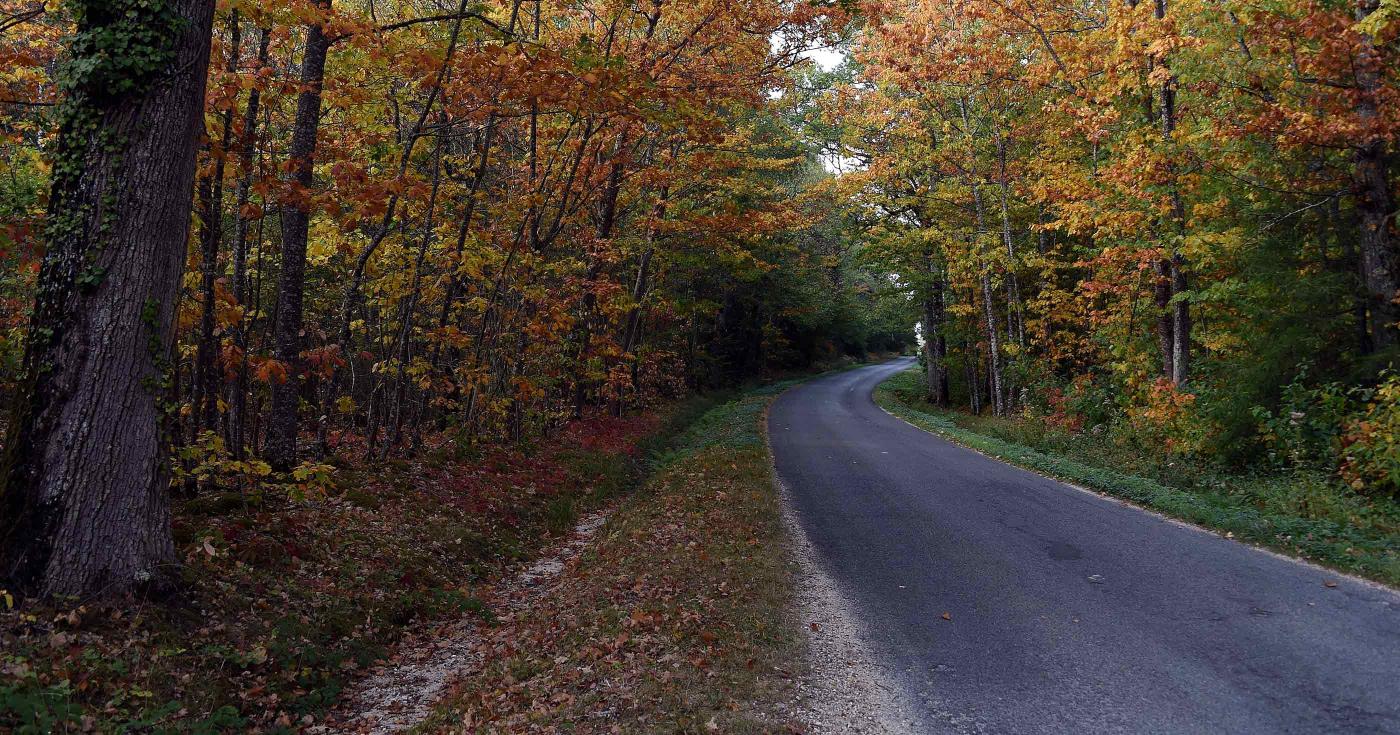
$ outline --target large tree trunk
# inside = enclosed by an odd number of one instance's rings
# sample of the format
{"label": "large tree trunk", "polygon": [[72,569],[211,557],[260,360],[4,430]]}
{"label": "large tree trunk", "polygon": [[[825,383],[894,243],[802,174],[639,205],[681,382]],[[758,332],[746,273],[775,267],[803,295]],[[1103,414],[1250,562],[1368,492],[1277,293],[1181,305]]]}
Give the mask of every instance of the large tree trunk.
{"label": "large tree trunk", "polygon": [[[1368,36],[1361,46],[1356,75],[1358,90],[1357,114],[1366,127],[1355,153],[1354,184],[1359,224],[1359,245],[1363,280],[1370,302],[1372,343],[1377,350],[1393,345],[1397,342],[1396,322],[1400,320],[1400,311],[1395,302],[1400,285],[1400,266],[1397,262],[1397,244],[1394,229],[1396,206],[1389,181],[1387,144],[1384,136],[1379,133],[1376,95],[1381,85],[1378,51]],[[1363,0],[1357,11],[1358,20],[1366,18],[1380,6],[1378,0]]]}
{"label": "large tree trunk", "polygon": [[[306,43],[301,74],[303,89],[299,95],[289,156],[293,171],[292,180],[302,199],[285,205],[282,216],[282,258],[278,292],[278,321],[274,339],[274,357],[287,368],[287,380],[272,383],[270,413],[264,455],[275,470],[288,471],[297,463],[297,440],[299,431],[300,369],[300,354],[303,348],[303,302],[306,256],[310,217],[310,197],[314,181],[314,159],[317,146],[326,60],[330,44],[321,24],[317,22],[306,27]],[[321,12],[329,14],[331,0],[319,0]]]}
{"label": "large tree trunk", "polygon": [[[46,597],[110,598],[135,591],[161,591],[174,583],[175,552],[170,527],[165,405],[174,316],[189,227],[196,150],[201,126],[215,0],[171,0],[157,4],[134,0],[84,4],[57,145],[43,261],[25,361],[25,380],[11,423],[0,517],[0,570],[8,589]],[[123,68],[102,52],[114,37],[161,61],[149,70]]]}

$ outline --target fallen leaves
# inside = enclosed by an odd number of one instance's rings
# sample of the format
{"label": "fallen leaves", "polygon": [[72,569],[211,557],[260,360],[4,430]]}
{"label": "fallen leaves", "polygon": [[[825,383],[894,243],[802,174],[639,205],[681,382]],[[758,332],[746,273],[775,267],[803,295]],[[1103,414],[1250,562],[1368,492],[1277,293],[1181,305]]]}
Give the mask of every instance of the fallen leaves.
{"label": "fallen leaves", "polygon": [[[412,626],[461,617],[483,608],[474,595],[482,580],[545,538],[544,511],[558,497],[593,498],[600,481],[629,482],[624,455],[662,424],[655,414],[618,419],[598,415],[566,427],[553,441],[533,448],[489,447],[479,456],[459,461],[424,460],[391,467],[344,462],[349,481],[326,499],[305,503],[270,503],[237,494],[175,503],[175,529],[190,581],[181,606],[144,606],[133,611],[79,608],[50,610],[14,609],[0,590],[0,646],[5,682],[19,681],[18,696],[58,697],[66,718],[53,726],[55,731],[114,732],[159,713],[162,728],[243,732],[300,727],[318,720],[350,679],[372,668]],[[639,605],[636,625],[618,633],[615,649],[602,645],[586,660],[558,665],[584,672],[608,657],[627,660],[630,636],[659,630],[652,616]],[[67,693],[44,693],[59,680],[72,683]],[[623,479],[600,478],[598,467],[606,467]],[[554,707],[571,706],[572,691]]]}
{"label": "fallen leaves", "polygon": [[[625,505],[611,520],[612,533],[598,538],[580,565],[528,611],[494,631],[489,667],[466,679],[445,714],[450,722],[471,711],[475,729],[506,734],[563,730],[586,733],[729,731],[732,717],[714,712],[727,709],[739,723],[754,716],[748,703],[756,686],[792,686],[774,658],[786,576],[776,535],[782,533],[764,451],[723,447],[703,450],[667,468],[638,503]],[[782,723],[767,722],[757,731],[781,731]],[[559,701],[561,691],[574,698]]]}

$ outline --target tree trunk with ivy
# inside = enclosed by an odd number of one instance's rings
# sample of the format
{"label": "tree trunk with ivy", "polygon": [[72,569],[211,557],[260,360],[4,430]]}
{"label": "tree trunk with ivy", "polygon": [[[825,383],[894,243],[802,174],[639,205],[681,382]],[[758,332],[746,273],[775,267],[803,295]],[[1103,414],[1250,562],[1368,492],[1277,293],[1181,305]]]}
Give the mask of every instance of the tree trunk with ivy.
{"label": "tree trunk with ivy", "polygon": [[0,570],[7,588],[30,596],[98,599],[169,588],[174,579],[175,552],[170,530],[167,400],[174,315],[188,237],[196,148],[201,130],[214,0],[72,0],[69,4],[77,22],[69,63],[60,79],[66,97],[60,115],[43,260],[24,364],[25,375],[10,426],[0,507]]}

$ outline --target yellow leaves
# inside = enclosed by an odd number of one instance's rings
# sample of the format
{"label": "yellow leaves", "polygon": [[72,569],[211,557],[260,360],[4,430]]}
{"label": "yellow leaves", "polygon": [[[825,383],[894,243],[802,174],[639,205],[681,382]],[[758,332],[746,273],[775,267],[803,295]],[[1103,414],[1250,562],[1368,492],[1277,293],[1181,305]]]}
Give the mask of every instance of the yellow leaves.
{"label": "yellow leaves", "polygon": [[1236,227],[1218,231],[1207,230],[1199,226],[1190,231],[1182,240],[1180,247],[1181,252],[1196,265],[1197,269],[1211,269],[1222,263],[1232,263],[1247,246],[1247,233],[1243,227]]}
{"label": "yellow leaves", "polygon": [[1227,196],[1221,195],[1214,200],[1207,202],[1198,202],[1193,205],[1190,212],[1193,221],[1203,221],[1223,218],[1228,214],[1232,204]]}
{"label": "yellow leaves", "polygon": [[315,219],[312,224],[308,235],[307,250],[307,259],[309,264],[320,266],[327,264],[341,249],[344,238],[339,227],[333,221],[326,219]]}
{"label": "yellow leaves", "polygon": [[[199,436],[196,441],[179,449],[179,456],[183,461],[174,465],[173,483],[177,484],[190,480],[205,482],[215,481],[224,486],[235,487],[254,484],[270,476],[272,472],[270,465],[263,460],[254,458],[234,459],[226,447],[222,437],[216,433],[206,431]],[[203,544],[204,552],[211,557],[216,555],[206,539]]]}
{"label": "yellow leaves", "polygon": [[1150,85],[1158,87],[1173,83],[1175,78],[1175,74],[1169,67],[1161,66],[1156,66],[1147,76],[1147,81]]}
{"label": "yellow leaves", "polygon": [[1356,23],[1355,31],[1374,37],[1383,35],[1387,29],[1400,20],[1400,3],[1395,0],[1379,0],[1377,8]]}

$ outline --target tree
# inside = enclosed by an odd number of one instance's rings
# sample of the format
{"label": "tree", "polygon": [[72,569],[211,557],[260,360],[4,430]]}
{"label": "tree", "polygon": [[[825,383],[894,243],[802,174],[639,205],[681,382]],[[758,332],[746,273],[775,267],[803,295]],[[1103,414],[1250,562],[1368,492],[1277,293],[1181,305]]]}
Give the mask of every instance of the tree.
{"label": "tree", "polygon": [[169,524],[165,395],[177,291],[183,270],[195,169],[195,148],[201,129],[215,0],[71,0],[78,28],[61,82],[64,93],[37,296],[29,330],[23,385],[13,414],[0,508],[0,572],[19,591],[44,596],[110,597],[144,589],[159,590],[169,587],[175,555]]}
{"label": "tree", "polygon": [[[1400,309],[1395,302],[1400,296],[1400,250],[1395,233],[1397,208],[1389,169],[1391,153],[1387,127],[1380,118],[1378,104],[1388,90],[1383,90],[1383,58],[1371,34],[1362,29],[1358,34],[1355,67],[1356,115],[1359,120],[1359,140],[1355,141],[1355,162],[1354,175],[1359,231],[1359,244],[1364,282],[1371,299],[1371,335],[1377,347],[1389,347],[1396,343]],[[1357,17],[1362,22],[1379,10],[1380,0],[1364,0],[1357,4]]]}
{"label": "tree", "polygon": [[275,337],[275,357],[285,369],[283,380],[273,382],[266,456],[275,469],[286,472],[296,464],[301,379],[299,373],[303,346],[305,273],[314,180],[315,160],[320,123],[325,67],[331,43],[323,24],[331,8],[331,0],[317,0],[318,18],[306,26],[306,40],[301,72],[302,89],[299,93],[289,155],[290,185],[282,216],[282,258],[277,297],[278,319]]}

